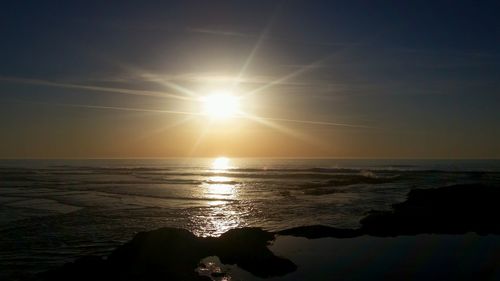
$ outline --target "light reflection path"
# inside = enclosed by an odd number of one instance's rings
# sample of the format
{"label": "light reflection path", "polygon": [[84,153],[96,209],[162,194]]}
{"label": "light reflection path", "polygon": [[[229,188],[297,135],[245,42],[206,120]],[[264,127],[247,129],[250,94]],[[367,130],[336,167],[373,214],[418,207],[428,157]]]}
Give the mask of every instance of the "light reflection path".
{"label": "light reflection path", "polygon": [[203,209],[204,213],[190,218],[195,234],[199,236],[218,236],[231,229],[245,226],[247,224],[244,218],[245,214],[245,210],[238,207],[240,198],[239,191],[241,184],[236,182],[232,178],[225,176],[219,176],[222,172],[227,173],[230,169],[230,160],[225,157],[220,157],[213,160],[210,171],[214,173],[206,178],[203,183],[199,186],[199,190],[201,197],[213,199],[207,201],[207,206]]}

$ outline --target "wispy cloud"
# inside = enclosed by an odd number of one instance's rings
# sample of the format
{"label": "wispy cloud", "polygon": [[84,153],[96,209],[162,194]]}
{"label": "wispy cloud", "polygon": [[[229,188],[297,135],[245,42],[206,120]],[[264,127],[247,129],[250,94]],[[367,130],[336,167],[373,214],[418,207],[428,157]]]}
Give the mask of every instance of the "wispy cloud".
{"label": "wispy cloud", "polygon": [[124,111],[141,112],[148,113],[171,114],[182,115],[199,116],[203,114],[201,113],[191,112],[187,111],[167,110],[154,109],[144,108],[128,107],[118,106],[94,105],[90,104],[83,104],[63,103],[51,102],[29,101],[13,99],[4,99],[3,101],[26,104],[44,105],[51,106],[65,107],[84,108],[88,109],[111,110]]}
{"label": "wispy cloud", "polygon": [[221,30],[214,29],[198,28],[193,28],[189,27],[185,29],[185,30],[189,32],[213,35],[231,36],[242,37],[256,37],[256,34],[237,32],[233,31]]}
{"label": "wispy cloud", "polygon": [[[268,41],[286,42],[288,43],[306,45],[313,45],[330,47],[353,46],[357,46],[361,44],[357,42],[329,41],[325,41],[309,40],[311,41],[299,40],[293,39],[282,36],[276,35],[268,35],[267,38]],[[185,29],[186,32],[204,34],[204,35],[225,36],[231,37],[252,38],[259,38],[262,34],[248,32],[248,33],[238,31],[230,30],[199,28],[189,27]]]}
{"label": "wispy cloud", "polygon": [[[200,112],[183,111],[175,110],[165,110],[145,108],[128,107],[85,104],[61,103],[49,102],[29,101],[12,99],[8,99],[3,101],[18,103],[65,107],[69,107],[89,109],[125,111],[150,113],[167,114],[194,116],[205,116],[205,114]],[[263,121],[267,124],[273,124],[273,122],[295,123],[312,125],[325,126],[345,127],[363,129],[373,129],[374,127],[358,124],[352,124],[333,122],[325,121],[307,120],[282,118],[263,116],[255,116],[243,113],[240,115],[234,116],[234,118],[246,119],[254,121],[259,120],[261,124]]]}
{"label": "wispy cloud", "polygon": [[63,83],[39,79],[35,79],[14,77],[0,77],[0,81],[6,82],[37,85],[46,86],[56,87],[77,89],[93,91],[102,92],[106,92],[122,94],[144,96],[148,96],[164,98],[168,98],[186,100],[192,99],[188,96],[173,94],[161,91],[141,90],[107,87],[88,85],[84,85],[67,83]]}

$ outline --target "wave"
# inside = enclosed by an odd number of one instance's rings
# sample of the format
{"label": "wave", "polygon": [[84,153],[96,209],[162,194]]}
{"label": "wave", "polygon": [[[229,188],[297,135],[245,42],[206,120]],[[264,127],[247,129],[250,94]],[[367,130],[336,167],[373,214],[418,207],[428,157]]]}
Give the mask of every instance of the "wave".
{"label": "wave", "polygon": [[310,167],[296,168],[292,167],[284,168],[232,168],[222,171],[212,170],[208,167],[183,167],[179,166],[171,167],[125,166],[95,166],[73,165],[55,165],[44,168],[11,167],[5,166],[0,166],[0,176],[5,175],[37,175],[41,174],[64,175],[79,175],[88,173],[103,174],[166,175],[207,176],[224,173],[230,175],[256,174],[296,174],[300,175],[343,174],[354,174],[364,172],[369,172],[377,174],[396,173],[413,173],[417,174],[426,173],[465,173],[482,174],[486,173],[491,174],[500,174],[500,171],[492,170],[451,169],[431,169],[415,165],[389,165],[370,167],[349,168],[335,167]]}
{"label": "wave", "polygon": [[[356,184],[379,184],[414,178],[432,176],[460,175],[473,179],[481,179],[487,177],[500,177],[500,172],[481,172],[477,171],[469,172],[455,172],[431,170],[420,171],[347,169],[335,169],[313,168],[309,169],[279,169],[267,170],[245,169],[235,169],[223,171],[199,171],[164,170],[160,173],[151,173],[146,169],[140,169],[144,172],[123,172],[126,170],[109,170],[99,171],[98,175],[110,176],[93,178],[91,173],[77,173],[57,171],[53,173],[30,171],[32,170],[11,172],[7,170],[0,170],[0,182],[21,183],[26,182],[40,184],[50,183],[55,186],[66,185],[92,185],[113,184],[120,185],[163,184],[198,185],[205,183],[238,184],[240,180],[250,180],[254,182],[267,182],[276,180],[286,182],[307,180],[316,182],[306,183],[303,187],[341,186]],[[229,180],[219,180],[215,177],[225,177]]]}
{"label": "wave", "polygon": [[306,188],[336,187],[358,184],[379,184],[390,183],[401,180],[401,176],[383,177],[377,177],[361,175],[342,175],[330,180],[319,182],[314,182],[310,183],[300,184],[299,187]]}

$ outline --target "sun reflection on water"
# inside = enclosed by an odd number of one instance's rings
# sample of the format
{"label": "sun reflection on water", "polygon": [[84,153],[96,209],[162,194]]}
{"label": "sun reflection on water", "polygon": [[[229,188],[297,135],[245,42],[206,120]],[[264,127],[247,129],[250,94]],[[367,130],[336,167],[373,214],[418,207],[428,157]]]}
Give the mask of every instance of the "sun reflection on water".
{"label": "sun reflection on water", "polygon": [[211,206],[203,210],[203,215],[192,217],[191,221],[194,225],[193,230],[194,234],[204,237],[211,236],[219,236],[229,230],[235,228],[246,226],[247,223],[243,216],[244,214],[235,206],[231,204],[223,204],[219,205]]}
{"label": "sun reflection on water", "polygon": [[211,169],[213,170],[220,171],[224,171],[229,169],[230,167],[230,159],[226,157],[219,157],[215,159],[214,159],[211,165]]}
{"label": "sun reflection on water", "polygon": [[233,228],[242,227],[247,225],[243,217],[244,215],[240,207],[238,190],[241,188],[240,184],[230,177],[217,175],[217,173],[226,171],[230,169],[230,159],[223,157],[217,157],[211,164],[210,168],[214,174],[205,179],[199,187],[202,197],[207,199],[207,206],[202,209],[202,213],[198,216],[191,217],[191,220],[195,227],[195,234],[202,236],[217,236]]}
{"label": "sun reflection on water", "polygon": [[204,196],[205,198],[214,199],[219,199],[229,201],[235,199],[236,195],[236,191],[235,187],[237,187],[233,184],[226,184],[218,182],[213,183],[207,182],[202,185],[202,186],[204,190]]}

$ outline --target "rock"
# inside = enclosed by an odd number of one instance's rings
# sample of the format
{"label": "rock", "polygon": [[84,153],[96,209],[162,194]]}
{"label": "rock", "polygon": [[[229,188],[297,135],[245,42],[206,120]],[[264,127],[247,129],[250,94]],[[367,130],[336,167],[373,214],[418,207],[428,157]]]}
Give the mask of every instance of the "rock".
{"label": "rock", "polygon": [[500,234],[500,221],[497,216],[500,212],[500,188],[478,184],[463,184],[431,189],[415,189],[410,191],[407,200],[398,204],[393,204],[393,211],[373,211],[360,221],[362,227],[358,229],[340,229],[332,227],[318,225],[298,227],[280,231],[276,234],[304,237],[312,239],[325,237],[350,238],[363,235],[383,236],[413,235],[426,233],[439,234],[462,234],[468,232],[474,232],[478,234]]}
{"label": "rock", "polygon": [[327,226],[319,225],[313,225],[311,226],[302,226],[284,230],[277,232],[277,234],[282,235],[294,236],[299,237],[304,237],[310,239],[314,239],[327,237],[346,238],[350,238],[358,236],[362,234],[360,230],[356,229],[341,229]]}
{"label": "rock", "polygon": [[[271,277],[284,275],[296,270],[297,266],[289,260],[275,255],[266,246],[275,239],[275,234],[258,228],[244,228],[230,230],[218,237],[200,238],[186,230],[173,228],[162,228],[157,230],[139,233],[129,242],[119,247],[106,259],[94,256],[83,257],[60,268],[41,274],[37,280],[105,280],[109,281],[138,280],[210,280],[208,276],[201,276],[194,270],[202,259],[209,256],[217,256],[223,264],[234,264],[258,277]],[[360,221],[361,225],[360,229],[341,229],[318,225],[297,227],[280,231],[276,234],[313,238],[333,237],[340,238],[350,238],[363,235],[382,236],[412,235],[424,233],[447,234],[457,234],[469,232],[475,232],[479,234],[500,234],[500,221],[497,216],[500,212],[500,188],[475,184],[451,186],[433,189],[415,189],[410,192],[405,202],[393,205],[393,210],[373,212]]]}
{"label": "rock", "polygon": [[206,276],[201,276],[194,270],[203,258],[209,256],[218,256],[221,261],[226,264],[235,264],[257,276],[266,277],[281,276],[296,270],[296,265],[286,259],[275,256],[267,247],[268,243],[274,239],[274,234],[257,228],[244,228],[231,230],[217,238],[212,237],[204,238],[198,237],[186,230],[173,228],[162,228],[152,231],[139,233],[129,242],[119,247],[105,260],[99,257],[89,257],[81,258],[58,269],[47,272],[39,276],[39,280],[180,280],[184,281],[195,280],[208,280]]}
{"label": "rock", "polygon": [[236,264],[241,268],[250,272],[256,276],[266,278],[285,274],[296,270],[296,265],[287,259],[275,256],[267,247],[268,243],[274,239],[274,234],[263,230],[259,228],[245,228],[241,229],[232,229],[221,235],[219,239],[213,239],[214,247],[218,251],[212,255],[217,255],[223,264]]}
{"label": "rock", "polygon": [[212,272],[210,275],[213,277],[219,278],[221,277],[225,277],[228,275],[224,272]]}
{"label": "rock", "polygon": [[500,221],[497,216],[500,212],[500,189],[496,187],[474,184],[456,185],[433,189],[415,189],[410,192],[405,202],[393,205],[393,211],[373,212],[360,221],[362,232],[369,235],[380,236],[413,235],[423,233],[448,234],[460,234],[468,232],[475,232],[479,234],[500,234]]}

